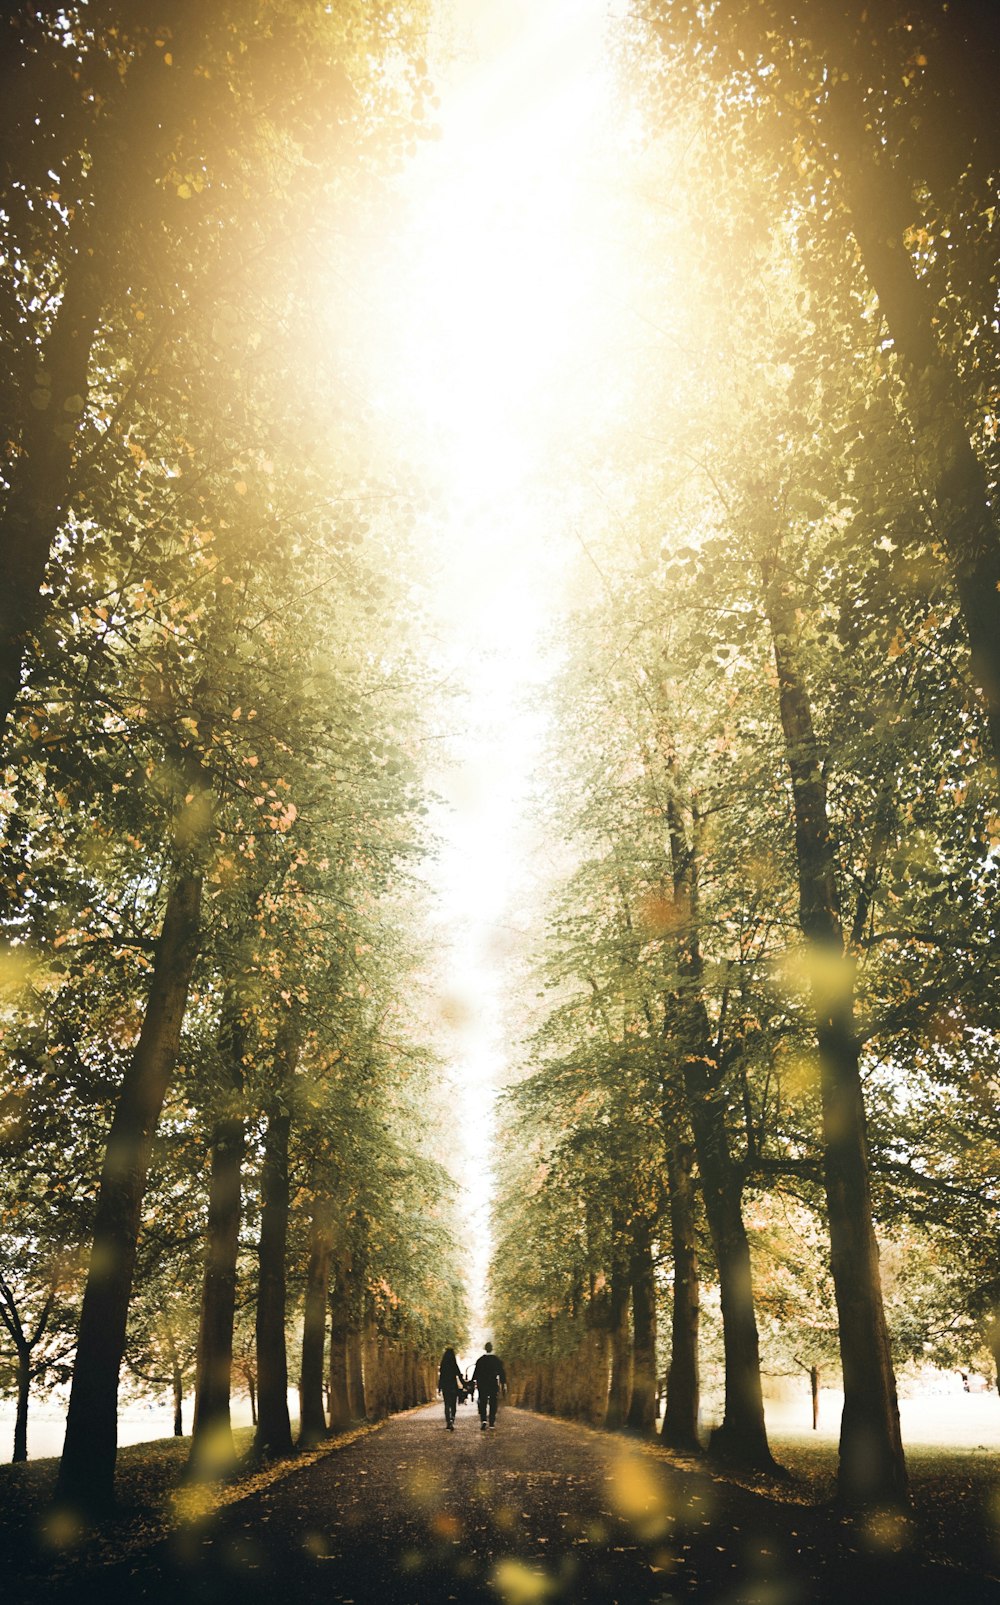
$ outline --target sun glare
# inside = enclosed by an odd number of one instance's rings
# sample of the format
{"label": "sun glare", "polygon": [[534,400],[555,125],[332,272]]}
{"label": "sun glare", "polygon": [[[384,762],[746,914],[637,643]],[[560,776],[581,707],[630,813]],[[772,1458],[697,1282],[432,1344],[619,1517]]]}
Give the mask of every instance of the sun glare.
{"label": "sun glare", "polygon": [[[456,1091],[461,1097],[465,1213],[477,1243],[476,1265],[488,1260],[491,1104],[506,1066],[504,966],[523,877],[525,798],[542,726],[525,708],[526,693],[544,677],[544,640],[558,611],[568,534],[551,520],[550,460],[580,407],[602,328],[602,295],[611,269],[597,156],[609,102],[605,47],[606,0],[546,0],[500,6],[488,0],[458,0],[438,13],[448,60],[438,65],[440,138],[424,146],[406,177],[402,219],[392,241],[390,279],[378,299],[389,310],[380,331],[378,393],[388,414],[403,415],[420,443],[420,466],[437,491],[434,543],[441,665],[463,692],[440,781],[448,805],[433,822],[444,845],[434,873],[445,962],[442,984]],[[474,1320],[482,1323],[482,1288],[473,1285]]]}
{"label": "sun glare", "polygon": [[442,105],[441,141],[428,152],[413,185],[417,224],[408,282],[400,288],[410,314],[397,354],[401,380],[426,424],[442,440],[450,491],[472,495],[484,484],[500,490],[516,486],[531,469],[544,442],[546,425],[589,313],[595,254],[587,233],[584,155],[604,88],[598,58],[583,49],[568,7],[557,5],[524,14],[522,32],[509,41],[502,54],[467,70],[459,87]]}

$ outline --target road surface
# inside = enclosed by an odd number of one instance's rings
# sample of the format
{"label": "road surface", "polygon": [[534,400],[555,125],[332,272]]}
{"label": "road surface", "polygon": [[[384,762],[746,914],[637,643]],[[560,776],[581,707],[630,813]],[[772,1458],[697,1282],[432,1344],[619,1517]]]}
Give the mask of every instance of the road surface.
{"label": "road surface", "polygon": [[396,1418],[379,1430],[221,1511],[208,1522],[116,1565],[79,1573],[31,1599],[190,1605],[395,1605],[571,1605],[639,1605],[696,1599],[727,1605],[813,1605],[819,1601],[960,1605],[1000,1600],[1000,1586],[966,1574],[898,1559],[887,1532],[875,1533],[867,1546],[831,1513],[764,1497],[671,1464],[658,1449],[502,1406],[495,1431],[481,1432],[475,1410],[460,1407],[456,1431],[448,1433],[439,1405]]}

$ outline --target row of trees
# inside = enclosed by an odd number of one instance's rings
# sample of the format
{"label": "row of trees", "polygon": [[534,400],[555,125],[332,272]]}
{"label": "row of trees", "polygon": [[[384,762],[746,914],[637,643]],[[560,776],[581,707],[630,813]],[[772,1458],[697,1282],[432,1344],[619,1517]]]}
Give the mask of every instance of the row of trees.
{"label": "row of trees", "polygon": [[4,1011],[0,1304],[20,1401],[15,1455],[23,1455],[29,1384],[73,1371],[59,1493],[75,1507],[99,1508],[112,1496],[119,1375],[127,1351],[137,1374],[181,1388],[187,1347],[197,1371],[192,1466],[205,1473],[230,1464],[233,1334],[241,1308],[253,1307],[258,1453],[290,1449],[286,1358],[293,1294],[302,1296],[301,1433],[307,1441],[352,1417],[414,1401],[428,1389],[430,1353],[462,1333],[462,1293],[450,1273],[450,1182],[435,1153],[433,1070],[414,989],[420,910],[412,870],[424,849],[421,698],[427,689],[408,623],[420,609],[407,563],[416,489],[383,448],[350,385],[349,326],[329,287],[383,174],[417,133],[425,89],[420,8],[162,4],[93,4],[21,8],[5,17],[2,328],[13,362],[3,395],[1,709],[5,724],[1,859]]}
{"label": "row of trees", "polygon": [[[761,1305],[773,1361],[807,1344],[793,1306],[812,1310],[811,1366],[830,1348],[822,1294],[828,1277],[844,1388],[839,1489],[851,1505],[901,1501],[907,1490],[893,1363],[957,1334],[973,1348],[995,1334],[997,789],[1000,536],[995,520],[996,146],[988,119],[950,124],[964,63],[978,71],[967,8],[837,7],[817,3],[786,13],[781,5],[637,6],[628,48],[656,133],[644,182],[665,201],[646,267],[650,348],[629,422],[663,457],[628,455],[614,487],[619,527],[595,533],[587,555],[600,589],[570,630],[551,818],[575,866],[553,902],[539,970],[552,997],[508,1106],[524,1155],[509,1167],[498,1219],[494,1310],[506,1344],[534,1358],[522,1384],[531,1401],[649,1429],[655,1417],[657,1286],[672,1289],[665,1436],[688,1449],[698,1444],[699,1278],[719,1287],[726,1403],[714,1450],[762,1469],[772,1467],[761,1398]],[[903,1233],[926,1282],[917,1295],[898,1277],[888,1320],[877,1243]],[[820,1219],[829,1239],[827,1270],[789,1248]]]}

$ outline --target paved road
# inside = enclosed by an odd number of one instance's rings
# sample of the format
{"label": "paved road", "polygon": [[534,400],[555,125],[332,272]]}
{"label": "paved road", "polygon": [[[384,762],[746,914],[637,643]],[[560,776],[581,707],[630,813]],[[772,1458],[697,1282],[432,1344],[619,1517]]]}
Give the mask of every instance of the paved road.
{"label": "paved road", "polygon": [[440,1406],[395,1419],[382,1429],[222,1511],[206,1526],[119,1566],[81,1575],[49,1599],[182,1605],[314,1605],[444,1605],[556,1605],[560,1602],[627,1605],[697,1599],[728,1605],[812,1605],[818,1601],[961,1605],[1000,1599],[1000,1589],[955,1572],[900,1565],[887,1549],[856,1552],[857,1540],[828,1513],[768,1500],[671,1465],[664,1458],[625,1441],[512,1409],[501,1409],[496,1431],[481,1433],[474,1409],[461,1407],[455,1433],[445,1432]]}

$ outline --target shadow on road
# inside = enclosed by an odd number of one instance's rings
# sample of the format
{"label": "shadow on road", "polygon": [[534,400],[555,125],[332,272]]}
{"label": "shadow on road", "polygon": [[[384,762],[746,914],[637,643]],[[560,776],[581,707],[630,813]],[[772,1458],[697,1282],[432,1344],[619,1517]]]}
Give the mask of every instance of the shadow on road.
{"label": "shadow on road", "polygon": [[329,1605],[430,1605],[448,1601],[505,1605],[559,1605],[563,1602],[662,1602],[697,1599],[735,1605],[811,1605],[815,1602],[958,1605],[1000,1600],[1000,1587],[991,1580],[920,1562],[911,1552],[905,1524],[889,1520],[859,1530],[826,1511],[767,1497],[670,1461],[657,1449],[515,1410],[502,1410],[496,1430],[481,1432],[475,1411],[466,1406],[449,1434],[438,1408],[415,1412],[200,1522],[189,1523],[164,1542],[126,1561],[37,1580],[23,1601],[54,1600],[210,1605],[324,1601]]}

